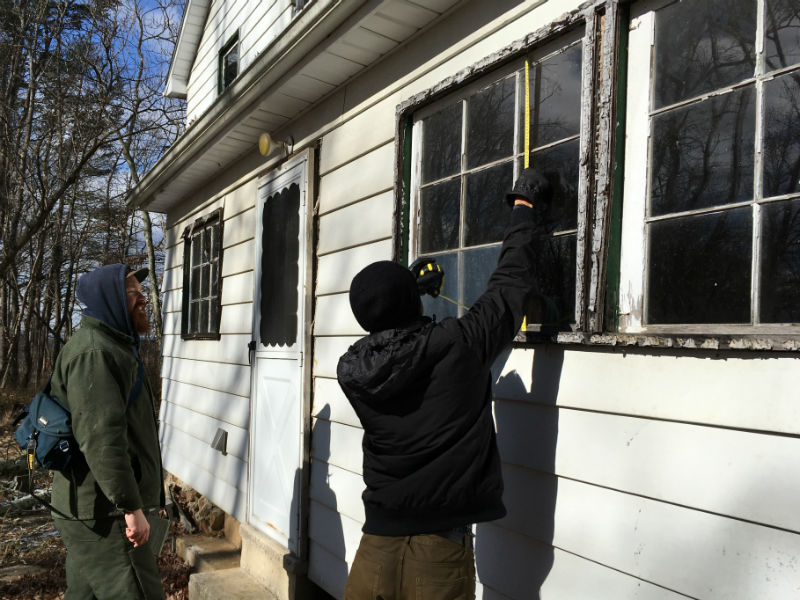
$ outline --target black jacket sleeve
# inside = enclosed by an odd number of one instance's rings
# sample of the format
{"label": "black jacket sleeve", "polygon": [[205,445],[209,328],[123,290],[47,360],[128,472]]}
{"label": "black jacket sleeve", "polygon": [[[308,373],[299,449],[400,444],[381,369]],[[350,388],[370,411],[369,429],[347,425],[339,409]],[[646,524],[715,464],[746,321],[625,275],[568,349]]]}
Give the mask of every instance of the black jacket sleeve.
{"label": "black jacket sleeve", "polygon": [[489,280],[486,290],[464,316],[455,321],[459,327],[462,338],[483,364],[491,364],[504,348],[511,342],[521,326],[527,301],[535,285],[533,262],[534,210],[525,206],[520,205],[513,207],[510,225],[506,232],[497,265]]}

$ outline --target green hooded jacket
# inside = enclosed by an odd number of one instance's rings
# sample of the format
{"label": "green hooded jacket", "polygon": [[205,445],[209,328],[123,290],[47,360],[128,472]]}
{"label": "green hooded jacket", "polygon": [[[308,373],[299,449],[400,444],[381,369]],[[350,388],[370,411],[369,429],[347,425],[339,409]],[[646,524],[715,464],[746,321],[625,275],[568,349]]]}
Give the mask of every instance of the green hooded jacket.
{"label": "green hooded jacket", "polygon": [[[63,401],[72,413],[73,434],[84,457],[79,458],[67,473],[54,472],[52,503],[55,508],[78,519],[95,519],[143,509],[157,508],[163,505],[163,478],[157,426],[150,385],[145,375],[140,394],[128,404],[129,397],[136,382],[139,365],[135,351],[138,340],[101,320],[88,315],[86,310],[80,328],[70,339],[57,357],[51,382],[51,394]],[[117,277],[124,293],[124,271],[113,273],[115,282],[112,296],[119,296]]]}

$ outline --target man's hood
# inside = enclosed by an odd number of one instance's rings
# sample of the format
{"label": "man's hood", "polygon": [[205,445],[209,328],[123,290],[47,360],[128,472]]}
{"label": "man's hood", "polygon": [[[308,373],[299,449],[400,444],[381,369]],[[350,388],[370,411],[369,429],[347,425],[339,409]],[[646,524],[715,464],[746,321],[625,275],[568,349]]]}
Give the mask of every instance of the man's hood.
{"label": "man's hood", "polygon": [[361,401],[369,405],[381,404],[396,396],[416,381],[421,381],[423,373],[427,368],[423,360],[428,338],[425,332],[431,323],[430,319],[424,319],[409,328],[387,330],[368,335],[352,345],[340,359],[337,368],[338,382],[349,399]]}
{"label": "man's hood", "polygon": [[79,278],[76,289],[77,298],[86,306],[82,314],[98,319],[114,329],[130,336],[138,341],[138,336],[133,332],[129,311],[125,284],[126,266],[122,264],[113,264],[104,266],[83,275]]}

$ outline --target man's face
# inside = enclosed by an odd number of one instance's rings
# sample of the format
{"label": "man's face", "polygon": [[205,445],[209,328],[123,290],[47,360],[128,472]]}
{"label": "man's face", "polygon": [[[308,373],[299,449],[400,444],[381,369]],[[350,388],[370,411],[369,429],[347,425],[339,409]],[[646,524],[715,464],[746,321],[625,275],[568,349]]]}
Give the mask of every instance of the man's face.
{"label": "man's face", "polygon": [[142,287],[138,280],[134,277],[126,277],[126,284],[127,302],[133,330],[140,335],[146,335],[149,331],[150,324],[145,310],[146,302],[146,298],[142,291]]}

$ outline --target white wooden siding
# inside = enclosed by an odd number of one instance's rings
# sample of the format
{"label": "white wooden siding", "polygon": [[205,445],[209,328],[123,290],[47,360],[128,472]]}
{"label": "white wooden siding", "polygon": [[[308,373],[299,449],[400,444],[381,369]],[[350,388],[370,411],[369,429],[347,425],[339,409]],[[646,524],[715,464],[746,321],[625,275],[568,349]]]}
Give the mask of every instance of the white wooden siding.
{"label": "white wooden siding", "polygon": [[[477,526],[478,599],[521,600],[538,596],[544,600],[716,600],[789,599],[800,595],[800,518],[796,509],[800,480],[800,358],[784,355],[539,346],[514,350],[497,369],[495,412],[505,480],[506,518]],[[335,381],[338,357],[363,334],[350,311],[347,291],[351,277],[370,261],[391,258],[393,249],[396,106],[577,7],[578,0],[521,3],[487,24],[480,17],[488,2],[466,2],[447,23],[415,39],[299,120],[307,140],[320,139],[318,237],[314,318],[309,577],[335,596],[341,597],[363,524],[360,423]],[[249,415],[249,373],[240,344],[249,336],[252,317],[252,215],[253,194],[236,194],[237,212],[226,211],[221,358],[212,364],[205,353],[179,341],[180,303],[170,298],[165,323],[170,353],[165,360],[170,418],[182,416],[190,409],[208,418],[195,421],[205,433],[220,423],[246,431]],[[186,430],[168,422],[178,443],[166,465],[227,509],[243,483],[228,484],[237,468],[225,465],[225,480],[191,454],[205,441],[186,440]],[[328,49],[335,56],[362,65],[397,45],[387,34],[408,26],[400,15],[376,15],[369,24]],[[208,104],[216,94],[216,44],[226,36],[218,33],[203,40],[205,55],[195,66],[192,107]],[[177,298],[182,284],[180,230],[197,215],[197,211],[173,227],[164,288]],[[319,94],[335,89],[324,72],[308,70],[291,91],[297,94]],[[279,20],[278,4],[271,1],[248,10],[263,38]],[[425,51],[448,27],[465,32],[466,22],[477,25],[432,58]],[[269,113],[252,118],[267,123],[282,111],[276,100]],[[403,7],[409,11],[437,10],[435,1]],[[305,101],[284,95],[285,107]],[[339,61],[333,68],[346,71],[351,65]],[[256,38],[240,29],[240,40]],[[319,114],[334,115],[324,124]]]}
{"label": "white wooden siding", "polygon": [[243,72],[262,51],[290,24],[292,17],[292,4],[290,0],[272,0],[263,2],[258,0],[213,0],[189,79],[187,91],[187,121],[190,122],[199,117],[209,108],[218,95],[218,60],[219,52],[223,46],[238,30],[239,36],[239,73]]}
{"label": "white wooden siding", "polygon": [[[163,355],[162,376],[161,441],[167,470],[187,482],[237,519],[245,519],[245,496],[247,488],[247,462],[250,416],[248,345],[251,335],[253,287],[252,258],[255,223],[255,183],[251,182],[195,209],[173,224],[167,233],[167,267],[162,282],[164,316],[162,350]],[[223,259],[221,335],[219,340],[182,340],[180,334],[183,285],[183,230],[196,219],[209,213],[223,206]],[[226,456],[212,449],[210,445],[219,427],[228,433]]]}
{"label": "white wooden siding", "polygon": [[[789,598],[800,589],[798,562],[785,557],[800,555],[800,523],[795,506],[800,493],[800,430],[800,398],[793,383],[800,380],[800,359],[783,356],[718,358],[709,355],[549,347],[515,349],[498,370],[496,416],[506,487],[507,517],[497,522],[477,526],[478,598],[524,600],[539,595],[544,600],[612,599],[677,600],[684,598]],[[310,578],[339,598],[359,539],[356,525],[363,521],[359,421],[334,379],[338,357],[363,333],[352,316],[346,291],[354,273],[370,262],[391,257],[395,202],[392,179],[397,150],[393,143],[394,108],[403,100],[434,85],[531,29],[534,13],[550,19],[563,12],[561,4],[549,2],[527,16],[464,42],[474,49],[456,52],[409,79],[402,91],[376,91],[373,101],[323,137],[320,154],[320,205],[315,328],[311,509]]]}

